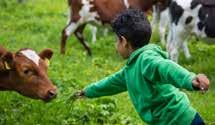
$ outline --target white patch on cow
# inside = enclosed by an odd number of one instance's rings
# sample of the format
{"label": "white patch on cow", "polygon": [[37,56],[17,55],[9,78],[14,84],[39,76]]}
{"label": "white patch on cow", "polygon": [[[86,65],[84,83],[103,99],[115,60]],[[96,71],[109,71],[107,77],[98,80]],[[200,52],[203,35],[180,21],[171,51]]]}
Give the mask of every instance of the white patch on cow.
{"label": "white patch on cow", "polygon": [[179,6],[180,6],[184,9],[190,8],[192,0],[175,0]]}
{"label": "white patch on cow", "polygon": [[100,17],[99,16],[97,12],[90,12],[90,10],[93,6],[92,3],[91,5],[89,0],[82,0],[82,3],[83,5],[80,11],[79,12],[80,17],[81,17],[79,21],[77,23],[83,24],[90,21],[94,21],[97,22],[96,17]]}
{"label": "white patch on cow", "polygon": [[19,53],[21,53],[25,56],[32,61],[37,65],[39,65],[39,62],[40,58],[36,52],[32,50],[28,49],[24,50],[23,50]]}
{"label": "white patch on cow", "polygon": [[130,6],[128,0],[123,0],[124,2],[125,7],[128,9]]}
{"label": "white patch on cow", "polygon": [[78,26],[77,24],[72,22],[70,25],[69,23],[69,25],[65,30],[67,36],[68,36],[76,30]]}

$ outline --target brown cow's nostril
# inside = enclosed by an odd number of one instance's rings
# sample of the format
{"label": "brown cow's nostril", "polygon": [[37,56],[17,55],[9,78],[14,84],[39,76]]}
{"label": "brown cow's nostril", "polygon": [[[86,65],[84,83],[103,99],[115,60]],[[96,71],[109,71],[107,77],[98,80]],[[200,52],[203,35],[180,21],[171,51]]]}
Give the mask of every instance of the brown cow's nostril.
{"label": "brown cow's nostril", "polygon": [[48,92],[48,96],[50,99],[56,97],[57,94],[55,90],[49,90]]}

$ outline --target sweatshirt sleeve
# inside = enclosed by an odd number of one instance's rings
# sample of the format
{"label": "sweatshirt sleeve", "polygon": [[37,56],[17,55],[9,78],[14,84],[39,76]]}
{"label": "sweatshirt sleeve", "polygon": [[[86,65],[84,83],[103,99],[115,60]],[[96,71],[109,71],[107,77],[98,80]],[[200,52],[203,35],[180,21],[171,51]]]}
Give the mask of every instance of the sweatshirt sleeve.
{"label": "sweatshirt sleeve", "polygon": [[158,82],[164,84],[172,84],[176,87],[179,88],[183,88],[189,90],[194,90],[193,86],[192,85],[192,81],[196,76],[194,73],[190,72],[181,66],[174,62],[168,59],[164,59],[164,58],[157,56],[153,56],[155,57],[150,57],[146,59],[143,60],[143,75],[151,81],[156,82]]}
{"label": "sweatshirt sleeve", "polygon": [[89,98],[93,98],[98,97],[111,95],[120,93],[121,92],[126,91],[127,89],[124,76],[123,69],[114,74],[99,81],[95,83],[93,83],[87,86],[84,90],[85,96]]}

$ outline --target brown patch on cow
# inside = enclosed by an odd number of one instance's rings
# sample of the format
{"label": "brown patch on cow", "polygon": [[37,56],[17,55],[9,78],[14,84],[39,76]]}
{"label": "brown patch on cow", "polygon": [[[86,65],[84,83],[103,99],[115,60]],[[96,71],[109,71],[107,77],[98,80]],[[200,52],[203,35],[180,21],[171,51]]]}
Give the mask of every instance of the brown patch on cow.
{"label": "brown patch on cow", "polygon": [[[105,23],[110,23],[110,22],[115,16],[121,12],[121,11],[126,9],[124,5],[123,7],[124,3],[123,0],[94,0],[94,5],[99,16],[101,21]],[[122,5],[120,6],[113,6],[115,5]]]}
{"label": "brown patch on cow", "polygon": [[[71,6],[73,7],[70,7],[70,12],[72,19],[71,17],[72,20],[71,21],[77,22],[80,18],[79,12],[81,9],[83,5],[82,2],[82,0],[69,0],[70,2],[70,6]],[[71,5],[76,5],[74,6]]]}

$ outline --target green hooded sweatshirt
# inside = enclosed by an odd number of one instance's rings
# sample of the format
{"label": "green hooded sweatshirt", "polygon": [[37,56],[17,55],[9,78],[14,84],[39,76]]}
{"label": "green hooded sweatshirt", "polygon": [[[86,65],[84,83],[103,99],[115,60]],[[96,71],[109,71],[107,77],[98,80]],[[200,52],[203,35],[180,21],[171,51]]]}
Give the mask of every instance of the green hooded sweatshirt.
{"label": "green hooded sweatshirt", "polygon": [[131,100],[136,110],[143,121],[149,124],[154,125],[190,125],[197,111],[191,107],[188,98],[185,93],[179,90],[179,88],[183,88],[189,90],[193,90],[192,81],[196,75],[188,71],[184,68],[177,64],[167,58],[167,52],[162,51],[160,47],[154,44],[149,44],[145,46],[136,50],[132,53],[128,59],[127,63],[121,70],[114,74],[107,77],[100,81],[87,86],[84,90],[86,97],[92,98],[110,95],[117,94],[121,92],[128,91]]}

